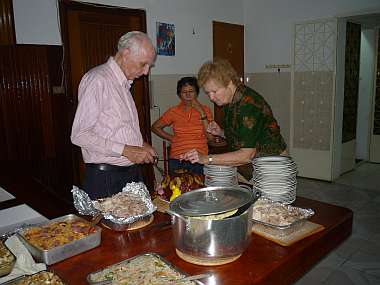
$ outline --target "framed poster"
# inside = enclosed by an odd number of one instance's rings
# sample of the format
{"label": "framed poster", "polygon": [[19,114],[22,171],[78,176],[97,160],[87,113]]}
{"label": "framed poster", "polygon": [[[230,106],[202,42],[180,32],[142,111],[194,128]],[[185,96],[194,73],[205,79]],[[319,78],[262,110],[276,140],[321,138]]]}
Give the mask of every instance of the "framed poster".
{"label": "framed poster", "polygon": [[174,56],[175,54],[175,28],[174,24],[170,24],[157,22],[156,24],[157,34],[156,36],[157,40],[157,54],[159,55],[170,56]]}

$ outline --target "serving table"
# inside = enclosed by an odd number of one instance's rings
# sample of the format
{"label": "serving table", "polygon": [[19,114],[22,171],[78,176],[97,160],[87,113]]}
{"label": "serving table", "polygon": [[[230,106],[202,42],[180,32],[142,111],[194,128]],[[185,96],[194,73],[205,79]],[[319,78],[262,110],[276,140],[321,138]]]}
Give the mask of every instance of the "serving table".
{"label": "serving table", "polygon": [[288,247],[284,247],[263,238],[253,233],[251,244],[239,259],[234,262],[219,266],[200,266],[185,262],[176,255],[172,235],[171,225],[166,222],[170,221],[170,216],[159,212],[155,213],[155,220],[151,225],[134,231],[116,232],[103,228],[101,246],[53,265],[49,267],[65,280],[69,284],[87,284],[86,278],[88,274],[136,255],[148,252],[155,252],[186,273],[191,274],[212,273],[213,277],[201,281],[205,284],[215,285],[228,284],[291,284],[307,272],[310,268],[347,238],[352,232],[353,213],[349,209],[304,198],[298,196],[294,206],[313,209],[316,213],[310,221],[324,225],[325,230],[308,237]]}

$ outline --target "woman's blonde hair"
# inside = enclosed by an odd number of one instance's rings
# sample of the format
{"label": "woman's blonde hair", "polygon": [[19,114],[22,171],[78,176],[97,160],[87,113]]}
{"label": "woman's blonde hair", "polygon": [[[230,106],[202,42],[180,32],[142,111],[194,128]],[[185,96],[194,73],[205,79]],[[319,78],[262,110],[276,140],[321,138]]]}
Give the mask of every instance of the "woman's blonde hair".
{"label": "woman's blonde hair", "polygon": [[198,73],[198,83],[200,87],[203,87],[206,82],[212,79],[220,83],[225,87],[227,87],[230,81],[237,86],[241,83],[238,75],[236,71],[232,66],[228,60],[221,58],[216,58],[212,61],[208,61],[203,64],[200,69]]}

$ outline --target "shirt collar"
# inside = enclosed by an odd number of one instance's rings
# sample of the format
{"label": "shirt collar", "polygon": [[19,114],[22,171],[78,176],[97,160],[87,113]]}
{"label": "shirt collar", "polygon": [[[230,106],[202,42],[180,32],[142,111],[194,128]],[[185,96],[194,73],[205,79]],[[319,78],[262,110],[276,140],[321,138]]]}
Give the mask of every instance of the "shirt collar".
{"label": "shirt collar", "polygon": [[239,102],[241,101],[239,100],[241,100],[246,89],[246,86],[243,84],[239,84],[236,89],[231,102],[230,104],[235,104]]}
{"label": "shirt collar", "polygon": [[110,57],[107,62],[115,75],[117,79],[120,84],[121,85],[129,89],[131,86],[133,82],[133,80],[128,80],[118,64],[116,62],[114,59],[114,57]]}

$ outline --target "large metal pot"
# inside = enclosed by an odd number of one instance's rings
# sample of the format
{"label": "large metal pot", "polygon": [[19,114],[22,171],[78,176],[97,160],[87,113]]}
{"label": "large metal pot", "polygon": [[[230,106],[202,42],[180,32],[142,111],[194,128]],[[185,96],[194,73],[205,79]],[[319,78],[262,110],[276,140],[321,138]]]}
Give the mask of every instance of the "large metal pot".
{"label": "large metal pot", "polygon": [[[258,198],[261,194],[256,190],[246,189],[239,187],[207,187],[201,189],[186,193],[180,196],[170,204],[170,209],[172,213],[173,230],[175,246],[182,253],[189,256],[209,260],[221,258],[237,257],[240,256],[249,244],[251,239],[252,218],[252,205]],[[189,212],[189,216],[183,214]],[[195,209],[191,210],[192,205]],[[239,212],[243,209],[243,213]]]}

